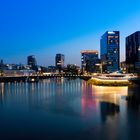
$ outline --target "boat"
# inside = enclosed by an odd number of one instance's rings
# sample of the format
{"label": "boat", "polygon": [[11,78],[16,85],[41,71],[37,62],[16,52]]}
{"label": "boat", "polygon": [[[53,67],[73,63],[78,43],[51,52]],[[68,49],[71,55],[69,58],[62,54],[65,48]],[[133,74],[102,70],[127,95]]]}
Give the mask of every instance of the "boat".
{"label": "boat", "polygon": [[101,74],[95,77],[102,80],[114,80],[118,81],[127,80],[137,79],[137,75],[131,74],[127,74],[116,73],[112,73],[108,74]]}
{"label": "boat", "polygon": [[100,74],[96,76],[93,76],[89,81],[92,83],[96,85],[115,86],[124,86],[131,85],[132,83],[132,81],[134,81],[138,79],[138,76],[137,76],[133,74],[127,74],[115,73],[111,73],[109,74]]}

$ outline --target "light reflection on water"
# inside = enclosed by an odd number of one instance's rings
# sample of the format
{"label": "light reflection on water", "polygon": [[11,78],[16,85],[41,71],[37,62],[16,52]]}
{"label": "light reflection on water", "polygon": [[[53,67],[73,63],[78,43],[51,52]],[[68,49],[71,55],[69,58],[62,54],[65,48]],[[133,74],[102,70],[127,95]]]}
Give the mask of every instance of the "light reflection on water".
{"label": "light reflection on water", "polygon": [[[132,139],[134,134],[133,131],[134,126],[138,129],[140,129],[140,115],[139,111],[140,107],[139,93],[138,95],[139,88],[117,87],[112,87],[94,86],[89,84],[85,81],[78,79],[53,78],[55,79],[48,79],[40,81],[37,83],[0,83],[0,125],[1,123],[0,132],[0,136],[6,139],[12,138],[14,139],[18,139],[22,136],[23,138],[38,139],[87,139],[127,139]],[[137,138],[140,138],[139,134],[136,129],[135,132]],[[133,99],[136,99],[136,102],[134,103]],[[132,98],[125,99],[130,96]]]}
{"label": "light reflection on water", "polygon": [[112,103],[119,105],[120,103],[120,98],[124,96],[127,96],[128,88],[127,86],[123,87],[110,87],[92,86],[93,92],[93,94],[97,100],[98,99],[101,103],[101,101]]}

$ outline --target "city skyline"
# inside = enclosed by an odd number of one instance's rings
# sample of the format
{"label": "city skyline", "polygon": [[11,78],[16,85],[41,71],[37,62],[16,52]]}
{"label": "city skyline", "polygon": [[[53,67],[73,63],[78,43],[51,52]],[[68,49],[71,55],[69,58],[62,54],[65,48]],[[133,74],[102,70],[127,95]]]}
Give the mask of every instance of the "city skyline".
{"label": "city skyline", "polygon": [[49,1],[27,1],[25,0],[20,2],[16,0],[11,2],[8,0],[1,2],[0,7],[0,49],[1,47],[0,55],[0,59],[2,59],[7,63],[26,63],[26,57],[29,55],[35,55],[40,65],[55,65],[55,54],[60,53],[65,54],[66,58],[66,64],[71,63],[81,64],[80,53],[81,50],[100,50],[100,39],[102,34],[106,31],[111,31],[116,30],[120,31],[120,61],[125,60],[125,37],[135,32],[140,30],[140,26],[139,24],[140,20],[139,16],[140,12],[139,6],[140,2],[137,0],[134,2],[130,0],[117,1],[117,3],[111,0],[103,1],[81,0],[83,1],[77,0],[78,1],[70,0],[65,1],[61,0],[59,1],[55,0],[51,2]]}

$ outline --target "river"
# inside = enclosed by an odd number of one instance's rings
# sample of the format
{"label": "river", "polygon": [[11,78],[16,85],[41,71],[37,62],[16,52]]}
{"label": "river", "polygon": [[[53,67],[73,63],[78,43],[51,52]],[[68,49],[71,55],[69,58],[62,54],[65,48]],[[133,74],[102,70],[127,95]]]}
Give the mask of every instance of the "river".
{"label": "river", "polygon": [[[0,83],[0,140],[22,140],[20,139],[29,140],[94,140],[103,140],[101,139],[110,140],[127,140],[140,139],[140,95],[138,87],[128,88],[127,86],[123,87],[106,87],[90,85],[86,81],[79,79],[54,78],[42,80],[37,83]],[[132,97],[128,101],[126,97]]]}

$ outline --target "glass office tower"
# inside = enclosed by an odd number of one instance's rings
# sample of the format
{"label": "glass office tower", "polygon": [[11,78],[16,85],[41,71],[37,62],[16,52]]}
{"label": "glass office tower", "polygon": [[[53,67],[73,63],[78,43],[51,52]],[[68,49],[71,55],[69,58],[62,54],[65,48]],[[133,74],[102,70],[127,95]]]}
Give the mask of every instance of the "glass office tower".
{"label": "glass office tower", "polygon": [[64,66],[64,62],[65,56],[62,54],[56,54],[55,61],[57,71],[58,69],[59,71],[59,72],[63,70]]}
{"label": "glass office tower", "polygon": [[94,50],[84,50],[82,51],[81,52],[81,66],[82,72],[95,72],[96,71],[95,66],[96,63],[98,59],[98,51]]}
{"label": "glass office tower", "polygon": [[130,73],[137,72],[135,73],[140,73],[140,31],[138,31],[132,34],[127,37],[126,38],[126,62],[127,72]]}
{"label": "glass office tower", "polygon": [[32,56],[28,56],[27,59],[27,63],[30,67],[31,66],[32,69],[35,70],[36,70],[37,66],[37,63],[35,55],[30,55]]}
{"label": "glass office tower", "polygon": [[119,35],[119,31],[114,31],[110,32],[108,31],[104,33],[101,38],[100,43],[100,53],[102,54],[100,54],[102,66],[103,68],[103,72],[108,72],[106,73],[113,72],[120,70],[120,66],[119,65],[120,61],[120,57],[119,38],[120,38]]}

